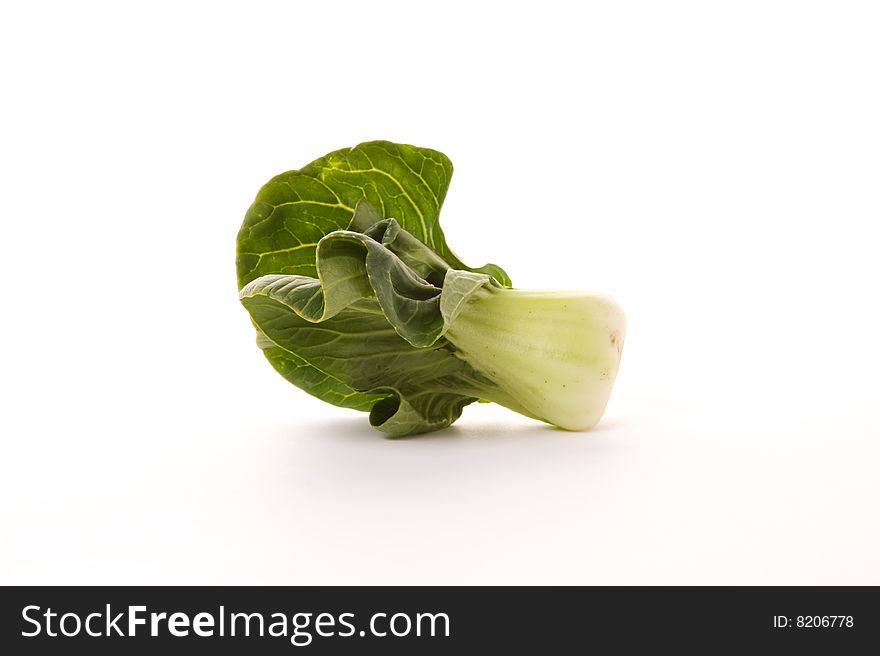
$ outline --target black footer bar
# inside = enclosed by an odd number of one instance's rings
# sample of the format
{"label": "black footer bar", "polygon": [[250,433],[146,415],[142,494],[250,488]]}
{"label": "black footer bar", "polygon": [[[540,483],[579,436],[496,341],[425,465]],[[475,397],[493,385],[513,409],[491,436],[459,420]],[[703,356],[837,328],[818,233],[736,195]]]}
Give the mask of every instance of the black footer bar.
{"label": "black footer bar", "polygon": [[7,654],[58,654],[78,650],[91,654],[292,653],[331,653],[436,654],[480,649],[511,650],[515,653],[568,653],[592,649],[637,650],[649,645],[676,649],[676,653],[713,653],[721,649],[773,649],[806,653],[843,653],[880,646],[880,595],[876,587],[240,587],[7,587],[0,590],[0,645]]}

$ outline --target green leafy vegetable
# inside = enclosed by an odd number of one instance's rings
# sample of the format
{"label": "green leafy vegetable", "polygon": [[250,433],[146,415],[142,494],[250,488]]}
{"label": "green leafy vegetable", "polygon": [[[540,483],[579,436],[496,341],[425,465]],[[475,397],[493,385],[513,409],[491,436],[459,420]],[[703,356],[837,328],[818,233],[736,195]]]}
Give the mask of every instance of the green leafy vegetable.
{"label": "green leafy vegetable", "polygon": [[257,330],[258,344],[280,375],[311,394],[334,405],[370,411],[370,424],[395,437],[444,428],[459,418],[464,406],[479,399],[496,402],[523,414],[573,431],[592,427],[603,413],[619,363],[625,328],[624,314],[612,300],[583,292],[533,292],[511,289],[508,275],[497,265],[469,268],[447,246],[437,218],[453,172],[449,159],[437,151],[386,142],[372,142],[333,152],[301,169],[276,176],[260,190],[239,232],[237,264],[240,298]]}

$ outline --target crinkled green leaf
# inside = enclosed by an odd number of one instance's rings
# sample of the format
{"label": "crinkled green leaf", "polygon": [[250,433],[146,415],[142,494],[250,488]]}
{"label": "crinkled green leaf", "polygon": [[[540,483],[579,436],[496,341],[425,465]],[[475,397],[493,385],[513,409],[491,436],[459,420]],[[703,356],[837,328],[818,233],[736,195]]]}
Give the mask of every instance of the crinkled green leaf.
{"label": "crinkled green leaf", "polygon": [[385,218],[395,218],[404,230],[431,249],[452,268],[487,273],[507,287],[511,283],[502,268],[491,264],[475,269],[466,266],[449,248],[439,223],[439,212],[448,189],[452,171],[451,161],[439,151],[383,141],[373,141],[333,152],[296,171],[290,171],[274,177],[261,189],[246,216],[238,236],[237,249],[237,266],[239,287],[265,274],[284,273],[315,276],[315,249],[319,240],[328,233],[348,227],[358,202],[365,199]]}
{"label": "crinkled green leaf", "polygon": [[[448,269],[446,275],[453,283],[440,289],[420,277],[386,243],[393,245],[403,256],[423,264],[425,260],[419,253],[426,246],[409,240],[394,219],[384,219],[360,233],[349,230],[332,232],[320,240],[316,252],[318,277],[277,274],[263,276],[247,284],[239,293],[255,324],[271,359],[282,357],[280,371],[289,381],[310,384],[309,375],[325,385],[330,378],[356,393],[386,397],[372,405],[371,424],[392,435],[404,435],[442,428],[456,421],[465,405],[476,400],[478,393],[492,383],[474,371],[442,336],[446,326],[444,314],[454,315],[471,293],[491,280],[485,275]],[[309,363],[311,370],[301,367],[288,371],[289,361]],[[372,216],[368,207],[360,207],[356,217]],[[362,227],[365,223],[357,219],[349,227]]]}
{"label": "crinkled green leaf", "polygon": [[272,277],[256,280],[241,291],[241,300],[265,338],[288,354],[311,364],[314,369],[361,393],[390,397],[373,404],[370,421],[373,425],[392,435],[406,435],[441,428],[450,424],[458,418],[464,405],[476,400],[476,395],[466,392],[491,384],[457,356],[449,343],[440,338],[428,347],[415,347],[398,334],[386,318],[375,298],[365,298],[316,323],[308,320],[289,304],[291,298],[296,299],[296,290],[306,288],[313,279],[289,275],[290,280]]}
{"label": "crinkled green leaf", "polygon": [[[446,156],[434,150],[376,140],[333,152],[296,171],[289,171],[273,178],[261,189],[247,213],[238,236],[236,260],[239,288],[266,274],[295,274],[316,277],[317,245],[324,236],[334,231],[348,228],[360,201],[366,200],[362,225],[350,227],[354,232],[363,232],[383,218],[394,218],[398,225],[390,231],[384,228],[385,246],[399,255],[418,276],[439,286],[447,268],[482,271],[509,287],[509,278],[501,268],[491,264],[473,270],[463,264],[447,245],[438,221],[439,213],[452,175],[452,164]],[[265,347],[264,352],[274,368],[289,381],[321,399],[334,404],[359,409],[370,407],[377,397],[358,393],[301,358]]]}

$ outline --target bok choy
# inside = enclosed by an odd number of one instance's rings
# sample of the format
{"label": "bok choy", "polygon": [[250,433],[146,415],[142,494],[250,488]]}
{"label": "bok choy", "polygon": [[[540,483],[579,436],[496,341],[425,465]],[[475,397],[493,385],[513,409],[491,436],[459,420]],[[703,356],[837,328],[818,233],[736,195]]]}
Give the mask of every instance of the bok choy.
{"label": "bok choy", "polygon": [[370,412],[370,424],[394,437],[442,429],[458,419],[465,405],[478,400],[493,401],[522,414],[572,431],[593,427],[603,413],[618,369],[625,331],[625,317],[618,304],[606,297],[579,291],[542,292],[513,289],[506,273],[498,265],[468,268],[448,247],[437,219],[452,176],[452,163],[441,152],[377,140],[331,153],[298,170],[277,175],[263,187],[247,213],[237,239],[237,270],[241,301],[257,329],[257,343],[273,367],[290,382],[330,404]]}

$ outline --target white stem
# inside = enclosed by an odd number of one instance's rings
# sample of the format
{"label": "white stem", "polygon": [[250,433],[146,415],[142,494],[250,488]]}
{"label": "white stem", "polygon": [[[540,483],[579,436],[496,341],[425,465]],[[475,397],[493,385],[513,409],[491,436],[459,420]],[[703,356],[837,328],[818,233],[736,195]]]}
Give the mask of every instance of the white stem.
{"label": "white stem", "polygon": [[499,386],[514,403],[498,398],[497,402],[568,430],[585,430],[595,425],[603,414],[617,373],[625,335],[626,321],[621,307],[610,298],[585,291],[544,292],[494,288],[487,286],[475,293],[448,329],[446,336],[472,366]]}

